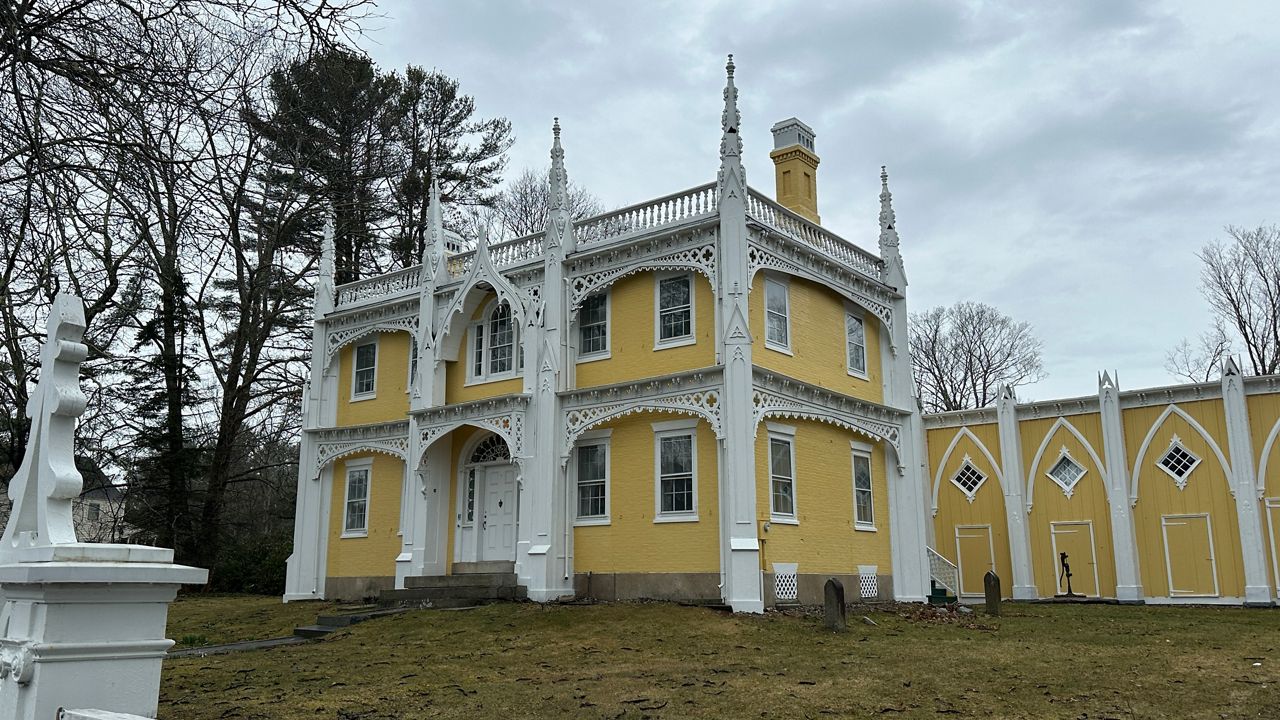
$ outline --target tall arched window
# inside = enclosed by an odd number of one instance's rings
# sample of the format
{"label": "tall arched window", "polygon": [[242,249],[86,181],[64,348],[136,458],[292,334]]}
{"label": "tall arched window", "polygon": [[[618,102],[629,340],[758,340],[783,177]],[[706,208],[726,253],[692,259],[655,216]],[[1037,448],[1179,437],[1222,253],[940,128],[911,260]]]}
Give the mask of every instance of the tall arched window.
{"label": "tall arched window", "polygon": [[471,327],[470,360],[470,381],[477,382],[509,378],[514,376],[522,367],[522,356],[518,351],[519,341],[517,328],[510,304],[500,300],[494,302],[482,316],[482,320]]}

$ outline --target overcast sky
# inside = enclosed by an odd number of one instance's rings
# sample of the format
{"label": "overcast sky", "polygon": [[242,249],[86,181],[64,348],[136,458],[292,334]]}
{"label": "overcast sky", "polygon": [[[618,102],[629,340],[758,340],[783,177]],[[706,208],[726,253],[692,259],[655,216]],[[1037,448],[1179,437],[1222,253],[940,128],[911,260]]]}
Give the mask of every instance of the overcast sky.
{"label": "overcast sky", "polygon": [[879,166],[888,165],[914,311],[967,299],[991,303],[1017,319],[1031,321],[1043,342],[1047,379],[1019,392],[1023,400],[1095,394],[1097,370],[1118,370],[1122,388],[1169,384],[1163,356],[1182,337],[1195,337],[1210,324],[1199,289],[1197,249],[1223,235],[1223,226],[1280,222],[1276,211],[1280,169],[1280,2],[1073,0],[1058,2],[962,2],[955,0],[860,2],[431,2],[385,0],[362,45],[383,67],[430,66],[458,79],[483,116],[506,115],[517,135],[510,172],[547,166],[552,117],[560,116],[569,175],[614,208],[715,179],[725,55],[735,53],[748,183],[772,196],[771,124],[796,115],[817,132],[819,210],[825,227],[869,249],[876,249]]}

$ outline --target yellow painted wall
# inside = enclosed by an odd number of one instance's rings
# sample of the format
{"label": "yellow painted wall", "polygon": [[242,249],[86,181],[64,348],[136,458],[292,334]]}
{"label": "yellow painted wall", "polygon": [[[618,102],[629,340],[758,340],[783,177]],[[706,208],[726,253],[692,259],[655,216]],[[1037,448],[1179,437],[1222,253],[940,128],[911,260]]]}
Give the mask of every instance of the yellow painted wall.
{"label": "yellow painted wall", "polygon": [[618,573],[647,572],[694,573],[719,573],[718,441],[706,421],[698,422],[696,441],[698,522],[655,523],[655,436],[650,423],[688,418],[677,415],[651,413],[628,416],[606,426],[612,429],[610,441],[610,524],[605,526],[581,526],[574,529],[574,572]]}
{"label": "yellow painted wall", "polygon": [[765,273],[761,272],[754,278],[749,299],[750,329],[754,341],[753,356],[754,364],[831,390],[878,403],[883,402],[883,390],[880,345],[881,328],[878,317],[868,311],[863,314],[866,335],[868,379],[864,379],[848,374],[845,324],[846,302],[840,295],[820,285],[798,277],[788,276],[781,278],[789,282],[789,307],[791,355],[765,347]]}
{"label": "yellow painted wall", "polygon": [[[798,563],[798,573],[828,573],[855,574],[859,565],[876,565],[878,574],[891,573],[887,476],[884,449],[874,442],[836,426],[811,421],[783,422],[795,429],[795,506],[798,525],[773,522],[769,531],[761,534],[763,567],[771,572],[773,562]],[[852,456],[850,442],[854,440],[872,445],[872,494],[875,531],[854,530]],[[756,440],[757,514],[760,525],[770,520],[771,501],[768,427],[762,423]]]}
{"label": "yellow painted wall", "polygon": [[[450,332],[463,332],[457,361],[446,361],[445,380],[445,402],[451,404],[510,394],[517,394],[523,392],[523,378],[520,373],[509,379],[467,385],[467,377],[469,357],[469,349],[474,341],[472,337],[471,323],[480,320],[492,300],[496,298],[496,293],[489,292],[482,300],[466,324],[459,323],[456,317]],[[517,337],[518,341],[514,349],[519,364],[523,349],[524,336],[522,332]]]}
{"label": "yellow painted wall", "polygon": [[[1078,578],[1087,571],[1092,584],[1092,563],[1096,557],[1098,593],[1104,597],[1115,597],[1114,551],[1110,522],[1110,507],[1107,497],[1104,476],[1105,471],[1076,436],[1063,426],[1054,430],[1037,466],[1032,467],[1036,453],[1057,418],[1047,418],[1021,422],[1019,426],[1025,470],[1033,486],[1029,524],[1034,579],[1041,597],[1049,597],[1057,592],[1056,579],[1060,570],[1051,535],[1051,522],[1092,521],[1095,558],[1069,557],[1073,577]],[[1071,498],[1046,473],[1057,463],[1064,445],[1073,460],[1085,468],[1086,473],[1073,488]],[[1095,413],[1065,418],[1084,436],[1101,462],[1104,455],[1100,416]],[[1076,581],[1072,586],[1078,593],[1082,586]]]}
{"label": "yellow painted wall", "polygon": [[577,387],[591,387],[668,374],[715,365],[715,299],[709,281],[699,273],[693,272],[694,334],[698,342],[689,345],[655,350],[656,329],[655,314],[656,272],[643,272],[619,280],[611,286],[609,336],[611,358],[580,363],[576,367]]}
{"label": "yellow painted wall", "polygon": [[[331,577],[386,577],[395,575],[395,559],[402,549],[402,539],[398,532],[404,471],[402,460],[376,452],[343,458],[334,462],[329,525],[329,538],[327,558],[327,575]],[[347,462],[373,457],[370,485],[367,522],[368,537],[341,538],[345,515],[346,471]]]}
{"label": "yellow painted wall", "polygon": [[[1254,453],[1257,459],[1257,467],[1260,467],[1267,438],[1280,419],[1280,394],[1248,396],[1246,400],[1252,433],[1251,439]],[[1264,481],[1266,497],[1280,497],[1280,438],[1269,450],[1267,461],[1266,477]]]}
{"label": "yellow painted wall", "polygon": [[[1168,596],[1169,590],[1161,519],[1163,515],[1209,513],[1221,596],[1242,598],[1244,590],[1243,573],[1235,504],[1224,469],[1217,456],[1198,432],[1182,418],[1174,414],[1167,417],[1153,437],[1138,468],[1138,501],[1133,510],[1144,591],[1151,596]],[[1167,405],[1122,410],[1126,446],[1131,472],[1146,434]],[[1175,433],[1185,447],[1202,460],[1190,474],[1185,490],[1179,490],[1173,479],[1155,464],[1163,455]],[[1184,403],[1178,406],[1197,420],[1216,441],[1225,456],[1229,454],[1222,402],[1214,400]]]}
{"label": "yellow painted wall", "polygon": [[[938,466],[942,467],[938,492],[938,511],[934,518],[937,551],[953,563],[957,563],[956,529],[958,525],[990,525],[997,574],[1001,580],[1002,594],[1011,596],[1013,583],[1002,487],[993,466],[972,439],[966,436],[959,440],[949,455],[944,458],[944,453],[961,428],[929,429],[927,439],[929,456],[930,482],[934,482]],[[988,478],[979,488],[972,503],[950,480],[960,468],[966,455],[978,470]],[[992,458],[999,459],[998,425],[992,424],[969,426],[970,430],[987,449]]]}
{"label": "yellow painted wall", "polygon": [[[338,401],[336,412],[336,425],[341,426],[403,420],[408,416],[409,398],[407,393],[411,340],[408,332],[385,332],[365,337],[346,346],[339,351]],[[375,391],[374,397],[351,402],[351,395],[355,347],[375,338],[378,344],[376,360]]]}

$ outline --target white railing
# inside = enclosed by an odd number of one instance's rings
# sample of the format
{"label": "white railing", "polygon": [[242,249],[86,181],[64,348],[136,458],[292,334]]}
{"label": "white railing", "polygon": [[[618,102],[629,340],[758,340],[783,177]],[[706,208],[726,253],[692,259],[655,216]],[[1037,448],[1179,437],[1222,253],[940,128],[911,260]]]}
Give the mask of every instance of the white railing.
{"label": "white railing", "polygon": [[712,182],[650,201],[575,222],[575,236],[578,248],[599,244],[614,238],[687,220],[715,212],[717,205],[716,183]]}
{"label": "white railing", "polygon": [[957,566],[941,555],[932,548],[926,547],[929,562],[931,579],[951,591],[952,595],[959,596],[959,574]]}
{"label": "white railing", "polygon": [[359,280],[339,286],[337,290],[336,306],[341,307],[359,303],[369,299],[382,297],[419,288],[421,280],[421,265]]}
{"label": "white railing", "polygon": [[[522,264],[542,257],[545,233],[538,233],[491,245],[489,251],[494,267],[501,268]],[[474,258],[475,250],[471,250],[451,256],[447,259],[447,267],[450,278],[455,279],[465,276],[470,270]]]}
{"label": "white railing", "polygon": [[799,216],[753,189],[747,193],[747,216],[769,226],[774,230],[870,277],[879,280],[883,275],[883,263],[881,259],[815,224]]}

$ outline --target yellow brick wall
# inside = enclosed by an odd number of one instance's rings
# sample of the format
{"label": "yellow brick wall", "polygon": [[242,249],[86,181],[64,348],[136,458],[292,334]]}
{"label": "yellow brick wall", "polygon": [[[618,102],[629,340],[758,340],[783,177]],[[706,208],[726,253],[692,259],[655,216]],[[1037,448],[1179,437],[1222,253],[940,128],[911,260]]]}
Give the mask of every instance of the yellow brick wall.
{"label": "yellow brick wall", "polygon": [[[1167,417],[1154,435],[1138,468],[1138,501],[1134,508],[1134,519],[1142,581],[1146,594],[1153,596],[1169,596],[1169,584],[1161,519],[1163,515],[1209,513],[1221,596],[1243,597],[1244,585],[1236,508],[1222,464],[1207,442],[1185,419],[1175,414]],[[1122,410],[1126,446],[1131,472],[1144,439],[1153,424],[1168,406],[1155,406]],[[1228,456],[1224,413],[1221,400],[1180,403],[1180,408],[1196,419],[1216,442],[1224,455]],[[1176,434],[1184,446],[1202,460],[1189,475],[1185,489],[1179,491],[1173,479],[1156,465]]]}
{"label": "yellow brick wall", "polygon": [[[935,550],[952,562],[957,563],[956,527],[964,525],[990,525],[997,574],[1000,578],[1004,596],[1012,595],[1012,576],[1003,491],[994,467],[976,443],[968,435],[961,438],[944,461],[944,453],[961,428],[927,430],[930,483],[937,482],[938,511],[934,518],[936,545]],[[960,468],[967,454],[972,464],[988,478],[979,488],[972,503],[950,480]],[[997,424],[969,425],[969,429],[998,463],[1000,453]],[[941,476],[936,473],[940,465],[942,469]]]}
{"label": "yellow brick wall", "polygon": [[[489,303],[497,297],[493,292],[487,294],[473,313],[469,322],[462,323],[460,318],[455,318],[450,331],[463,333],[459,347],[458,357],[457,361],[447,361],[445,372],[445,402],[451,404],[510,394],[517,394],[523,392],[523,377],[521,372],[511,379],[471,384],[467,384],[469,353],[473,341],[471,329],[471,323],[479,320],[489,307]],[[517,364],[521,361],[524,337],[522,331],[518,334],[515,349]]]}
{"label": "yellow brick wall", "polygon": [[[367,336],[344,347],[339,354],[338,399],[336,410],[336,425],[343,426],[403,420],[407,417],[409,407],[408,384],[411,338],[407,332],[383,332]],[[375,394],[373,398],[351,401],[355,347],[376,339],[378,347],[376,357]]]}
{"label": "yellow brick wall", "polygon": [[644,272],[621,279],[611,286],[609,336],[611,358],[576,364],[577,387],[591,387],[668,374],[715,365],[715,299],[710,283],[700,274],[693,272],[693,303],[695,344],[655,350],[655,297],[658,273]]}
{"label": "yellow brick wall", "polygon": [[[395,559],[402,549],[402,539],[398,532],[404,471],[402,460],[376,452],[339,459],[334,463],[329,524],[329,537],[327,561],[327,575],[331,577],[378,577],[395,576]],[[373,461],[370,484],[367,523],[368,537],[341,538],[345,517],[346,481],[347,463],[371,457]]]}
{"label": "yellow brick wall", "polygon": [[[887,473],[884,450],[873,441],[838,427],[814,421],[788,421],[781,423],[794,428],[795,483],[794,488],[797,525],[771,521],[769,532],[761,532],[763,567],[772,572],[772,563],[798,563],[798,573],[855,574],[859,565],[876,565],[878,574],[890,574],[891,566]],[[875,531],[854,530],[852,457],[851,440],[871,445],[873,504]],[[762,422],[756,441],[757,495],[757,516],[760,525],[770,520],[771,501],[768,426]]]}
{"label": "yellow brick wall", "polygon": [[604,427],[612,428],[610,440],[610,524],[606,526],[579,526],[574,529],[574,572],[619,573],[656,572],[685,573],[720,573],[717,439],[705,420],[698,423],[696,439],[697,522],[655,523],[655,437],[651,423],[672,420],[684,420],[686,416],[651,413],[625,417]]}
{"label": "yellow brick wall", "polygon": [[[1106,495],[1105,471],[1076,436],[1065,427],[1056,428],[1045,445],[1039,463],[1032,467],[1037,451],[1058,418],[1046,418],[1021,422],[1019,426],[1025,470],[1035,490],[1029,495],[1032,505],[1029,521],[1033,574],[1040,596],[1056,595],[1059,564],[1052,537],[1052,523],[1088,521],[1093,525],[1094,558],[1070,557],[1069,561],[1074,577],[1086,572],[1092,574],[1095,557],[1098,593],[1104,597],[1115,597],[1114,549],[1110,523],[1110,506]],[[1073,487],[1070,499],[1047,473],[1058,461],[1062,447],[1087,471]],[[1104,457],[1100,416],[1095,413],[1066,418],[1086,440],[1101,462]],[[1078,592],[1081,587],[1078,582],[1073,586]]]}
{"label": "yellow brick wall", "polygon": [[757,273],[753,282],[749,300],[750,330],[754,341],[753,358],[755,365],[842,393],[878,403],[883,401],[880,344],[881,329],[878,318],[870,312],[863,313],[866,334],[867,380],[853,376],[848,373],[845,324],[846,302],[840,295],[820,285],[798,277],[787,276],[780,278],[789,283],[791,355],[765,346],[765,285],[766,273]]}

